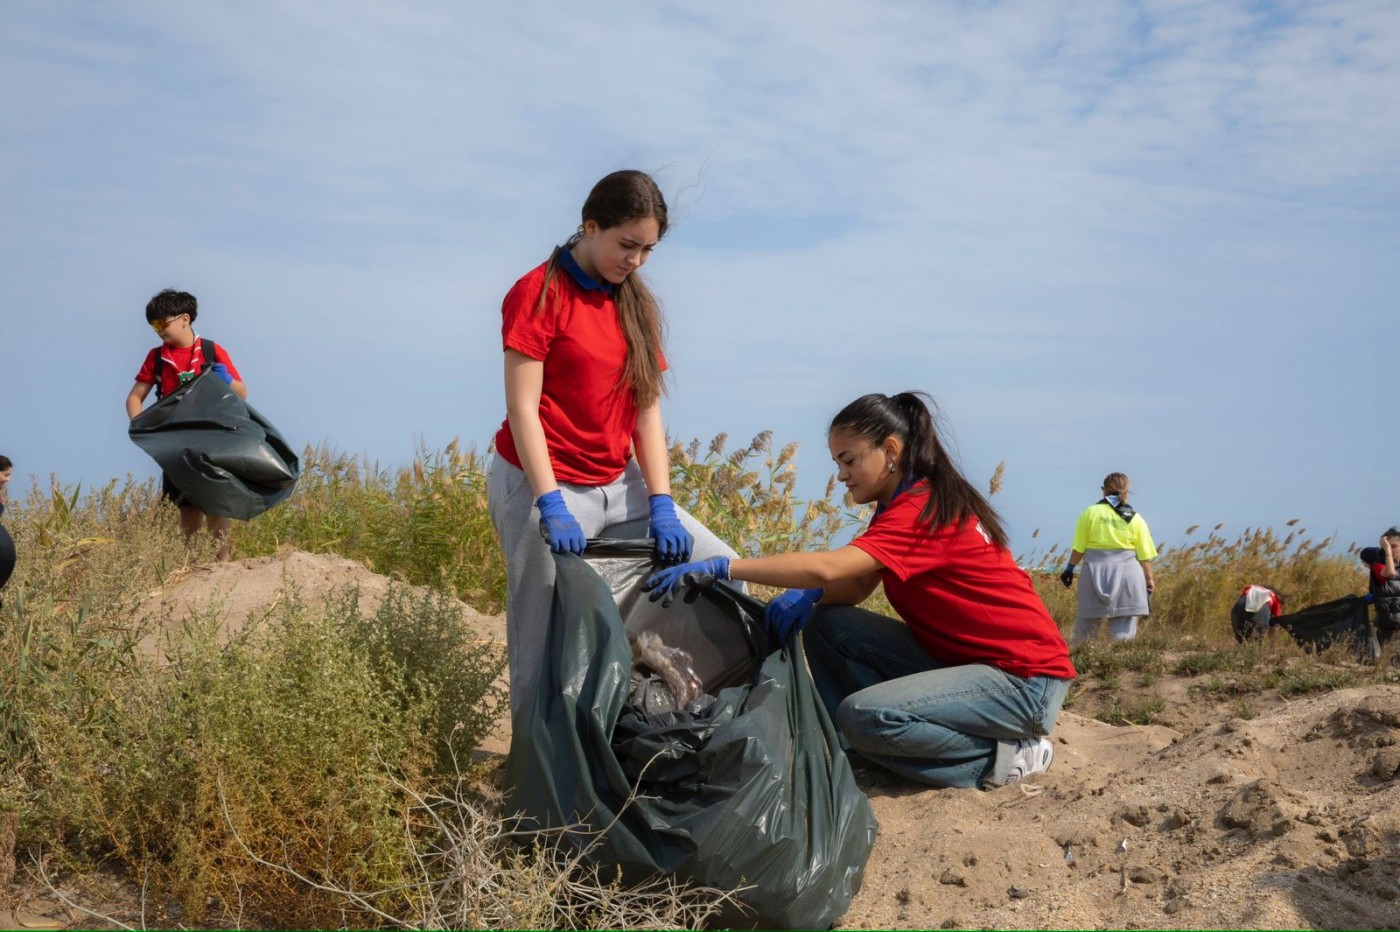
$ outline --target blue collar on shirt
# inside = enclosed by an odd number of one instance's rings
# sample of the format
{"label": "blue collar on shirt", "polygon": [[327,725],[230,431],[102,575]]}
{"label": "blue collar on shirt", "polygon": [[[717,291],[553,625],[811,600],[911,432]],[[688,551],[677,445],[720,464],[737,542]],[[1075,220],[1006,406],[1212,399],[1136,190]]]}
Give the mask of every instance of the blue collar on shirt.
{"label": "blue collar on shirt", "polygon": [[565,269],[582,289],[600,291],[612,297],[615,292],[615,286],[609,283],[596,281],[583,270],[574,258],[568,248],[561,248],[558,258],[558,265]]}

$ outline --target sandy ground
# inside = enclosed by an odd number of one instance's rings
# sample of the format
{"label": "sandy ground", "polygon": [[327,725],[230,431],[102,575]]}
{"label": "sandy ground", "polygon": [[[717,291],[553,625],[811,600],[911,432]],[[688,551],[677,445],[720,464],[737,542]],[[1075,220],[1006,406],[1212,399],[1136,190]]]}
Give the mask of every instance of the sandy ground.
{"label": "sandy ground", "polygon": [[[1187,928],[1191,929],[1400,928],[1400,685],[1344,690],[1295,702],[1263,698],[1252,720],[1232,718],[1229,707],[1194,698],[1184,680],[1163,685],[1173,701],[1164,718],[1180,728],[1116,726],[1065,712],[1055,733],[1056,757],[1050,772],[993,792],[938,790],[894,782],[866,786],[881,828],[860,892],[836,927],[853,929],[1006,928]],[[151,596],[149,609],[164,615],[219,597],[228,629],[260,622],[294,589],[309,604],[347,586],[359,586],[363,605],[381,598],[389,582],[352,560],[295,552],[197,569]],[[39,895],[1,926],[93,922]],[[503,638],[503,620],[467,610],[469,621],[485,637]],[[509,742],[504,722],[481,753],[504,756]]]}

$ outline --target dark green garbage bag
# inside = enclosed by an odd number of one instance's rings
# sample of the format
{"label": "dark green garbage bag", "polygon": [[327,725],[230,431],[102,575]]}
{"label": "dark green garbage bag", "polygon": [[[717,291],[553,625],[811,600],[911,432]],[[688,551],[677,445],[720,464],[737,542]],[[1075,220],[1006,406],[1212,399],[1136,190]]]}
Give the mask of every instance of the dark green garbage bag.
{"label": "dark green garbage bag", "polygon": [[[678,600],[669,610],[647,600],[639,585],[655,568],[651,541],[592,540],[583,556],[556,554],[557,582],[539,687],[512,716],[508,806],[547,828],[581,824],[606,833],[592,855],[598,865],[621,868],[624,878],[636,882],[659,873],[721,889],[752,887],[739,896],[745,909],[718,917],[719,924],[736,927],[825,929],[842,915],[858,889],[878,828],[868,800],[857,785],[799,651],[770,644],[761,624],[764,604],[723,583],[688,605]],[[652,631],[669,647],[686,652],[703,687],[703,713],[647,714],[646,681],[637,689],[630,638]]]}
{"label": "dark green garbage bag", "polygon": [[8,581],[15,567],[17,560],[16,548],[13,539],[3,525],[0,525],[0,588],[3,588]]}
{"label": "dark green garbage bag", "polygon": [[1362,663],[1373,663],[1379,655],[1380,649],[1376,633],[1370,621],[1366,597],[1349,595],[1274,618],[1274,624],[1289,632],[1304,649],[1310,651],[1322,651],[1336,644],[1348,644],[1355,659]]}
{"label": "dark green garbage bag", "polygon": [[129,437],[156,461],[171,482],[191,504],[207,514],[249,520],[289,497],[300,474],[300,462],[280,433],[215,374],[206,371],[138,415],[129,425]]}

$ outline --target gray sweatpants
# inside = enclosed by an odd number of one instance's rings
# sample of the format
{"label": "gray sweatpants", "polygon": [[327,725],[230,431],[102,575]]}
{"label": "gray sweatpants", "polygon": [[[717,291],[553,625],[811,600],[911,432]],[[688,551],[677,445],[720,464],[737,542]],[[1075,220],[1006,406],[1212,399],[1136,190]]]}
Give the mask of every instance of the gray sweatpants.
{"label": "gray sweatpants", "polygon": [[[540,514],[534,503],[536,498],[523,471],[496,455],[488,475],[488,508],[506,560],[508,577],[507,616],[507,648],[512,708],[521,708],[521,698],[536,686],[552,605],[555,572],[553,555],[539,529]],[[640,531],[631,536],[644,537],[649,516],[648,492],[636,460],[631,460],[619,478],[604,486],[559,484],[565,503],[587,538],[603,537],[607,529],[630,521],[640,521]],[[694,538],[691,560],[701,560],[716,556],[738,557],[736,552],[677,505],[677,516]]]}
{"label": "gray sweatpants", "polygon": [[1114,640],[1133,640],[1136,635],[1139,616],[1120,616],[1106,618],[1077,618],[1069,642],[1072,647],[1097,637],[1104,621],[1108,622],[1109,636]]}

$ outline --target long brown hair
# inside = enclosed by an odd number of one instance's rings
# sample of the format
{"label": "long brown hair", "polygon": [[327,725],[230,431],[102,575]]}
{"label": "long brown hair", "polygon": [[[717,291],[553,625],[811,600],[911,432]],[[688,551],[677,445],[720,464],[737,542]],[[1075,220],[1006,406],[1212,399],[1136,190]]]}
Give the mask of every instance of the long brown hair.
{"label": "long brown hair", "polygon": [[898,437],[904,446],[899,466],[911,481],[926,480],[931,491],[919,519],[933,528],[960,523],[968,516],[975,516],[988,536],[1000,547],[1007,548],[1007,537],[999,515],[990,503],[961,473],[939,437],[930,407],[933,403],[925,393],[909,391],[890,397],[877,393],[865,395],[846,406],[832,420],[829,432],[840,429],[880,446],[888,437]]}
{"label": "long brown hair", "polygon": [[[665,322],[659,303],[638,272],[632,272],[614,289],[620,324],[627,346],[627,357],[618,383],[620,388],[631,388],[638,410],[646,409],[666,391],[660,359],[664,351]],[[584,203],[581,213],[583,223],[593,220],[602,231],[635,220],[654,219],[658,225],[658,238],[664,238],[669,226],[667,205],[658,185],[648,174],[637,170],[621,170],[609,174],[595,184]],[[543,309],[552,279],[556,272],[560,251],[572,248],[581,239],[581,230],[550,254],[536,311]]]}

